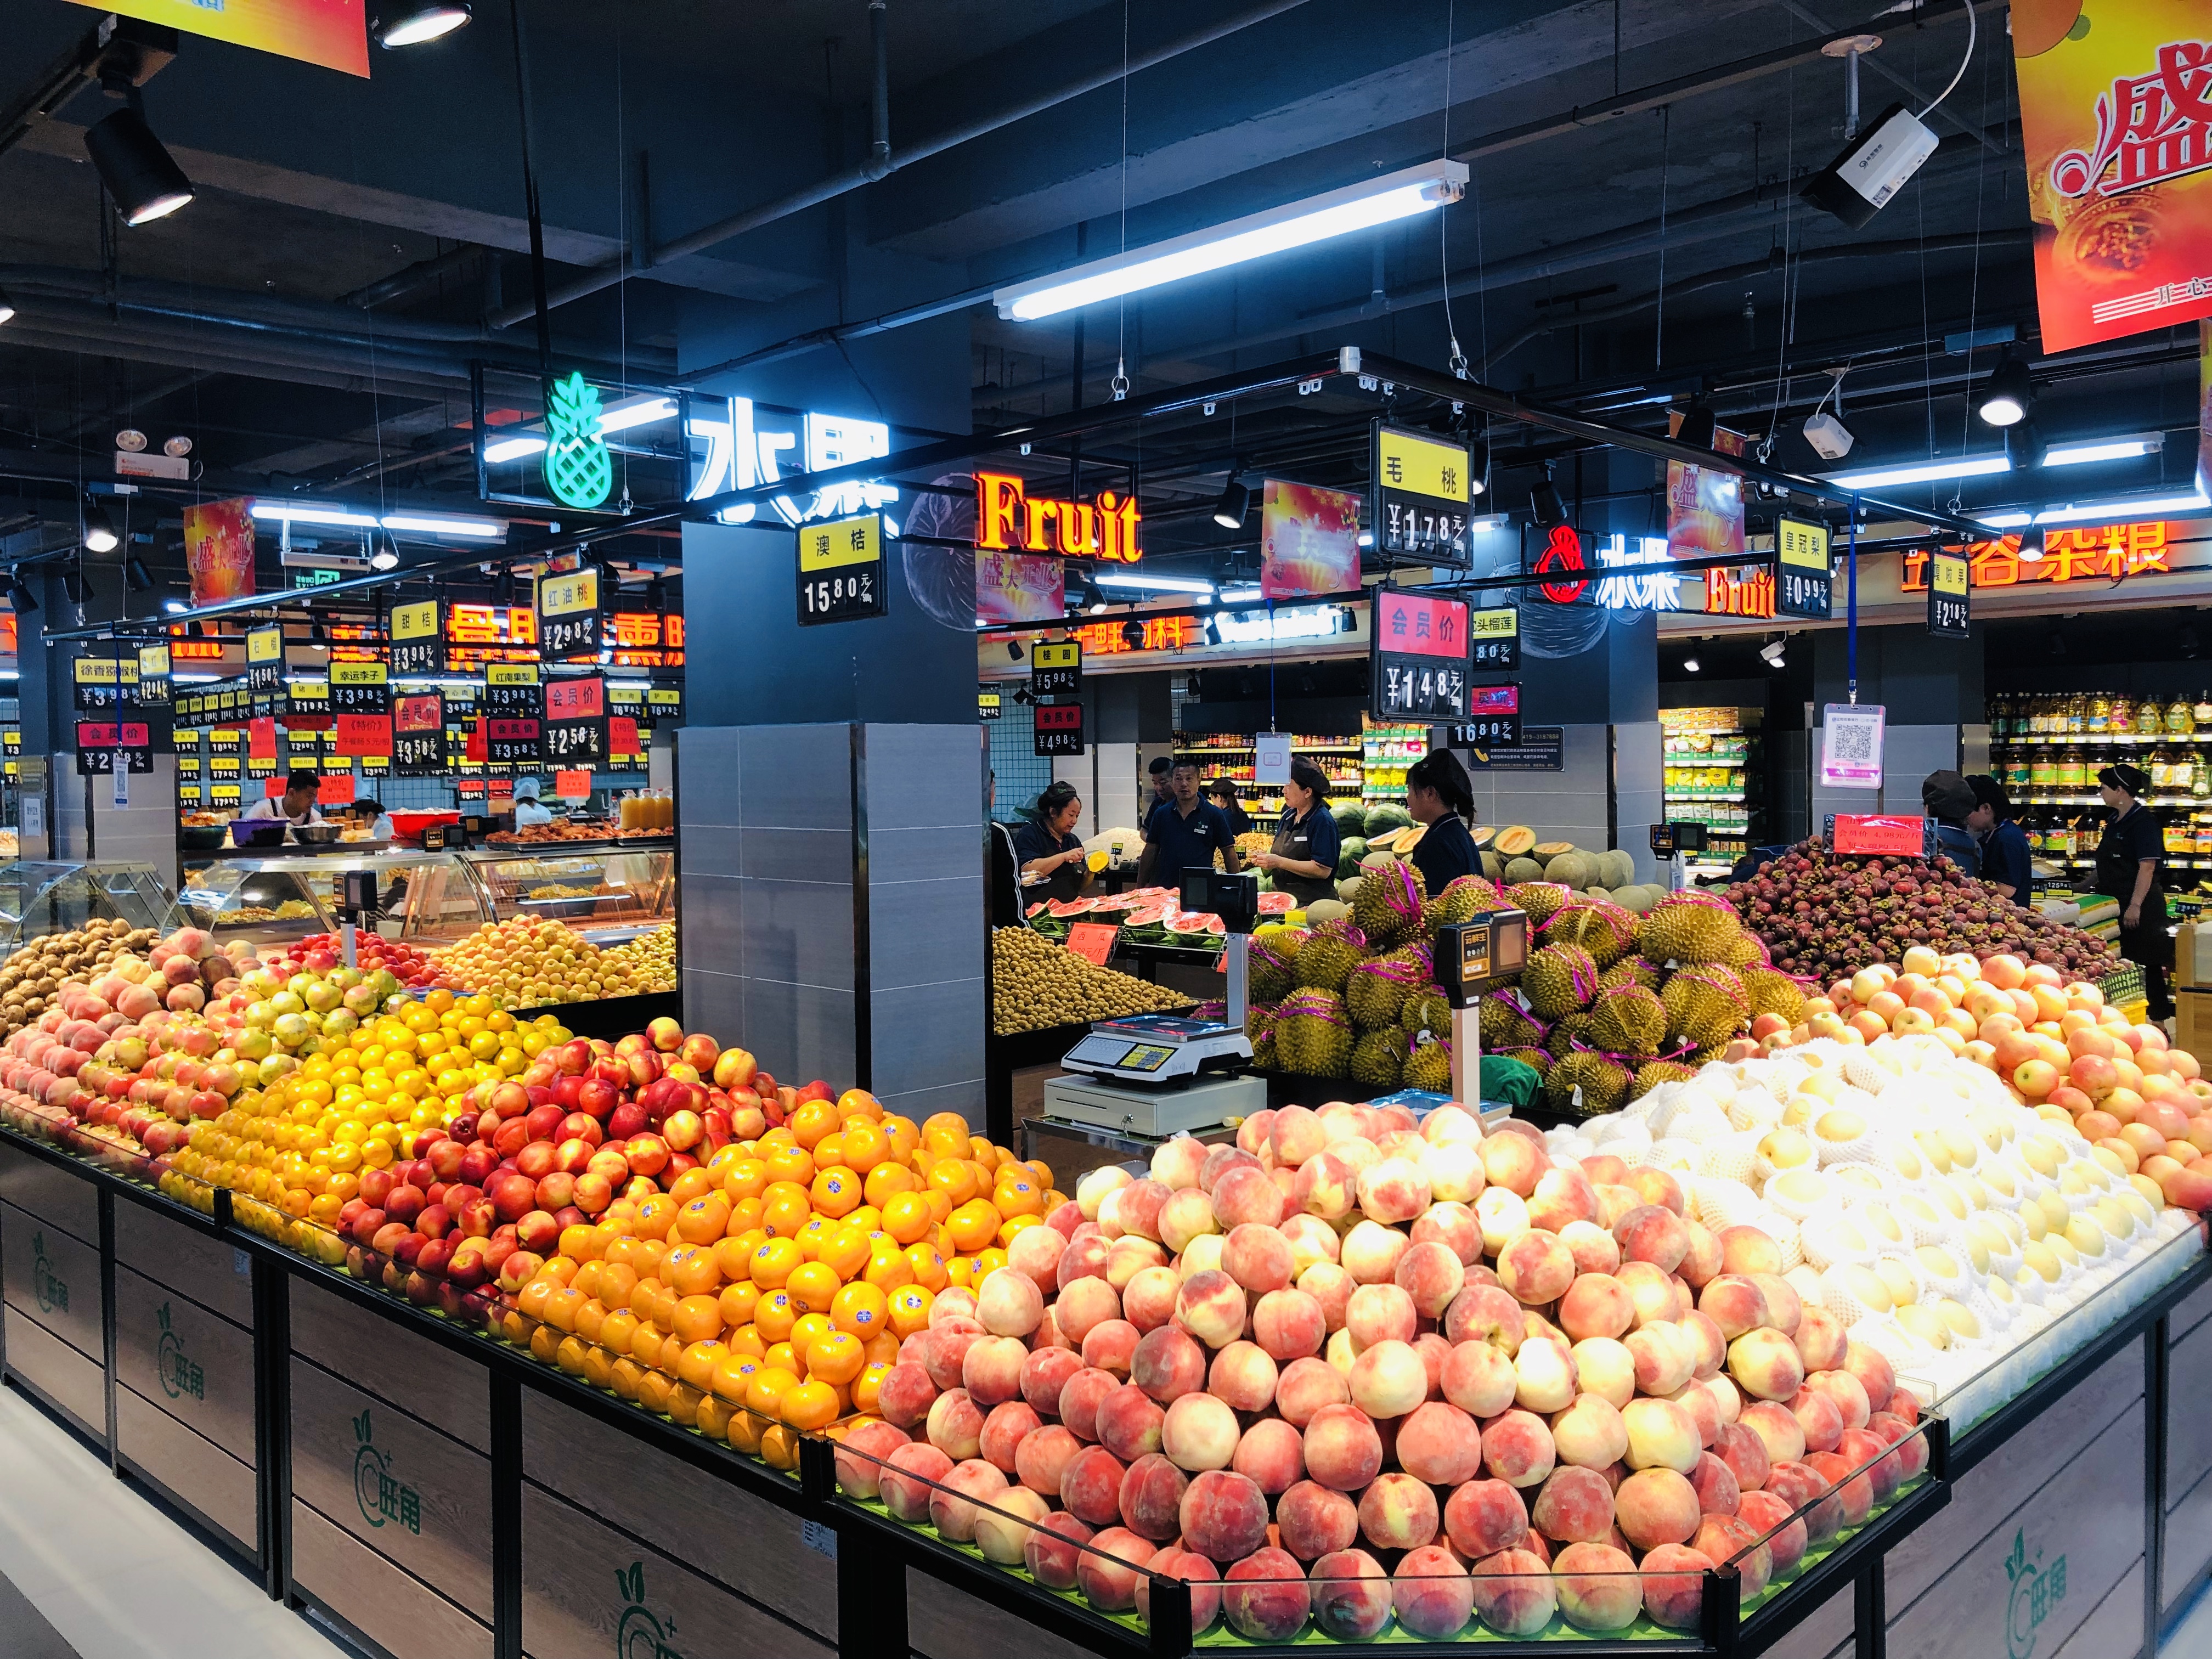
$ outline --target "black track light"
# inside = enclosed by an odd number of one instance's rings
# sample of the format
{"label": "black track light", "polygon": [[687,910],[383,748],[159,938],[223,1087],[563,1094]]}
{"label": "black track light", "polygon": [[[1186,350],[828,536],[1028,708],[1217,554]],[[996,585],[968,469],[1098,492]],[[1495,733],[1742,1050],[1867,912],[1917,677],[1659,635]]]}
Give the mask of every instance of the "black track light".
{"label": "black track light", "polygon": [[1490,465],[1490,449],[1486,441],[1475,441],[1470,447],[1468,488],[1471,497],[1482,495],[1487,492]]}
{"label": "black track light", "polygon": [[398,49],[435,40],[466,26],[472,19],[472,7],[462,0],[389,0],[377,8],[369,22],[369,33],[385,49]]}
{"label": "black track light", "polygon": [[1538,527],[1547,530],[1566,524],[1567,517],[1559,492],[1547,469],[1540,481],[1532,489],[1530,501],[1532,513]]}
{"label": "black track light", "polygon": [[1701,392],[1680,414],[1679,425],[1674,435],[1678,441],[1701,448],[1710,449],[1713,447],[1717,424],[1715,412]]}
{"label": "black track light", "polygon": [[1009,659],[1015,662],[1018,662],[1024,659],[1025,654],[1023,647],[1018,640],[1010,639],[1006,642],[1006,650]]}
{"label": "black track light", "polygon": [[13,611],[19,617],[35,612],[40,608],[34,592],[18,570],[10,570],[7,586],[8,596]]}
{"label": "black track light", "polygon": [[2066,653],[2066,644],[2063,635],[2055,629],[2047,635],[2048,653],[2054,658],[2063,658]]}
{"label": "black track light", "polygon": [[137,554],[132,553],[125,559],[125,577],[127,588],[131,592],[147,592],[154,586],[153,579],[143,560]]}
{"label": "black track light", "polygon": [[2046,532],[2041,526],[2031,526],[2022,530],[2019,556],[2021,562],[2033,564],[2040,562],[2046,556]]}
{"label": "black track light", "polygon": [[16,308],[4,289],[0,289],[0,325],[3,325],[13,319],[16,313]]}
{"label": "black track light", "polygon": [[204,623],[195,618],[188,625],[187,634],[189,638],[196,640],[204,640],[208,636]]}
{"label": "black track light", "polygon": [[2032,416],[2003,428],[2006,453],[2011,470],[2014,472],[2038,470],[2045,465],[2047,447],[2036,421]]}
{"label": "black track light", "polygon": [[136,228],[167,216],[192,201],[194,187],[135,108],[125,107],[111,112],[84,132],[87,152],[126,224]]}
{"label": "black track light", "polygon": [[88,586],[82,572],[71,565],[62,571],[62,580],[67,597],[72,604],[80,606],[86,603],[88,594]]}
{"label": "black track light", "polygon": [[668,597],[665,582],[660,576],[655,575],[647,583],[646,599],[648,609],[657,614],[664,613],[667,611]]}
{"label": "black track light", "polygon": [[98,554],[111,553],[120,543],[112,520],[97,501],[88,499],[82,511],[82,544],[87,550]]}
{"label": "black track light", "polygon": [[2008,357],[1994,371],[1976,403],[1976,411],[1984,422],[2000,427],[2010,426],[2025,420],[2032,410],[2036,398],[2027,363],[2017,357]]}
{"label": "black track light", "polygon": [[1232,470],[1212,515],[1213,522],[1224,528],[1234,530],[1242,529],[1249,514],[1251,494],[1250,489]]}

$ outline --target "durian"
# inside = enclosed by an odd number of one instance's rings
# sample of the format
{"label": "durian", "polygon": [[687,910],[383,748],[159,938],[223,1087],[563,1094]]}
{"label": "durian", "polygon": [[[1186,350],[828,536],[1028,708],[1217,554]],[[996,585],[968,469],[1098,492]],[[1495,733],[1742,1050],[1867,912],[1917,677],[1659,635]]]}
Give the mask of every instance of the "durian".
{"label": "durian", "polygon": [[1600,991],[1591,1010],[1592,1042],[1607,1053],[1647,1058],[1657,1055],[1667,1033],[1669,1012],[1655,993],[1639,985],[1631,984]]}
{"label": "durian", "polygon": [[1506,902],[1528,914],[1532,927],[1539,927],[1571,898],[1571,892],[1563,887],[1539,881],[1514,879],[1505,893]]}
{"label": "durian", "polygon": [[1579,1010],[1562,1017],[1549,1028],[1542,1046],[1556,1058],[1564,1058],[1591,1044],[1591,1017],[1587,1012]]}
{"label": "durian", "polygon": [[1508,994],[1484,996],[1480,1006],[1480,1026],[1481,1043],[1486,1053],[1510,1048],[1540,1045],[1545,1035],[1545,1028],[1532,1018]]}
{"label": "durian", "polygon": [[1252,1046],[1254,1066],[1262,1069],[1274,1069],[1278,1061],[1274,1041],[1274,1030],[1277,1010],[1272,1006],[1255,1004],[1249,1008],[1246,1026],[1246,1035]]}
{"label": "durian", "polygon": [[1450,1043],[1447,1038],[1440,1037],[1431,1042],[1415,1042],[1405,1061],[1401,1073],[1402,1087],[1449,1096],[1452,1088]]}
{"label": "durian", "polygon": [[1542,925],[1542,943],[1578,945],[1588,951],[1601,970],[1627,955],[1638,926],[1632,914],[1616,905],[1579,897],[1563,905]]}
{"label": "durian", "polygon": [[1393,1028],[1371,1030],[1358,1039],[1352,1050],[1349,1075],[1355,1083],[1385,1092],[1398,1088],[1402,1079],[1407,1040],[1403,1032]]}
{"label": "durian", "polygon": [[1408,995],[1431,982],[1433,966],[1426,945],[1414,945],[1357,964],[1348,975],[1345,990],[1346,1003],[1358,1029],[1364,1032],[1395,1025]]}
{"label": "durian", "polygon": [[1368,872],[1353,903],[1354,921],[1373,948],[1386,949],[1423,929],[1425,883],[1416,866],[1395,861],[1386,867]]}
{"label": "durian", "polygon": [[1456,878],[1430,902],[1431,911],[1441,911],[1443,922],[1462,923],[1499,903],[1498,890],[1492,882],[1472,875]]}
{"label": "durian", "polygon": [[1531,955],[1522,975],[1521,987],[1525,1001],[1541,1018],[1550,1021],[1585,1006],[1596,992],[1598,969],[1589,952],[1575,945],[1547,945]]}
{"label": "durian", "polygon": [[1742,932],[1739,916],[1725,902],[1702,893],[1680,893],[1650,911],[1638,926],[1635,942],[1638,952],[1655,963],[1684,965],[1720,962]]}
{"label": "durian", "polygon": [[1638,1068],[1632,1082],[1628,1095],[1630,1102],[1637,1099],[1664,1082],[1690,1080],[1697,1075],[1694,1068],[1683,1063],[1664,1060],[1650,1060]]}
{"label": "durian", "polygon": [[1713,963],[1681,969],[1669,975],[1660,994],[1668,1015],[1668,1036],[1686,1040],[1700,1049],[1714,1048],[1739,1030],[1749,1015],[1743,984],[1731,969]]}
{"label": "durian", "polygon": [[1452,1011],[1448,1001],[1439,990],[1422,990],[1409,997],[1401,1012],[1400,1026],[1405,1032],[1418,1034],[1425,1031],[1437,1036],[1447,1036],[1451,1029]]}
{"label": "durian", "polygon": [[1781,1016],[1793,1026],[1805,1019],[1806,994],[1795,980],[1786,974],[1771,968],[1758,965],[1747,969],[1740,975],[1750,1016],[1770,1012]]}
{"label": "durian", "polygon": [[1771,961],[1767,948],[1759,936],[1746,931],[1722,951],[1719,960],[1724,964],[1741,970],[1755,965],[1763,966]]}
{"label": "durian", "polygon": [[1340,920],[1328,921],[1312,933],[1300,947],[1291,970],[1297,987],[1341,993],[1351,969],[1363,958],[1365,943],[1359,931]]}
{"label": "durian", "polygon": [[1583,1050],[1558,1060],[1545,1076],[1547,1100],[1556,1109],[1592,1117],[1615,1110],[1626,1101],[1631,1077],[1625,1068],[1600,1054]]}
{"label": "durian", "polygon": [[1343,1076],[1354,1043],[1352,1025],[1340,998],[1329,990],[1306,988],[1293,992],[1276,1008],[1274,1044],[1280,1069],[1294,1074],[1330,1077]]}
{"label": "durian", "polygon": [[1551,1054],[1544,1048],[1534,1047],[1522,1047],[1494,1050],[1500,1057],[1513,1059],[1530,1066],[1541,1078],[1547,1074],[1554,1062]]}
{"label": "durian", "polygon": [[1255,939],[1249,950],[1249,994],[1256,1002],[1273,1003],[1295,987],[1294,963],[1300,948],[1310,935],[1303,929],[1285,929],[1262,939]]}
{"label": "durian", "polygon": [[1637,984],[1656,991],[1663,978],[1661,970],[1640,956],[1627,956],[1600,973],[1600,991],[1620,985]]}

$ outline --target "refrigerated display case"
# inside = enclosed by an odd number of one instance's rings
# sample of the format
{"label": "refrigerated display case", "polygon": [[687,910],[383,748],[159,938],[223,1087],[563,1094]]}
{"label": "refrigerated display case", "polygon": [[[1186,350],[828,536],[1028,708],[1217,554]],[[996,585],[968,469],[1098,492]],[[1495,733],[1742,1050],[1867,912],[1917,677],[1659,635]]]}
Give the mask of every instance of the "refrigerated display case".
{"label": "refrigerated display case", "polygon": [[94,921],[122,921],[132,927],[167,933],[185,922],[157,870],[150,864],[120,861],[78,862],[28,860],[0,866],[0,959],[31,939],[76,930]]}
{"label": "refrigerated display case", "polygon": [[595,847],[500,848],[465,852],[428,866],[410,881],[401,938],[425,947],[453,943],[483,923],[527,918],[562,922],[595,945],[619,945],[675,919],[677,884],[672,849],[605,844]]}
{"label": "refrigerated display case", "polygon": [[374,872],[380,900],[404,879],[407,885],[398,905],[382,905],[388,914],[404,905],[425,868],[454,862],[455,854],[394,851],[375,853],[221,857],[186,862],[179,902],[191,925],[208,928],[224,941],[241,937],[256,945],[282,945],[312,934],[336,931],[345,873]]}

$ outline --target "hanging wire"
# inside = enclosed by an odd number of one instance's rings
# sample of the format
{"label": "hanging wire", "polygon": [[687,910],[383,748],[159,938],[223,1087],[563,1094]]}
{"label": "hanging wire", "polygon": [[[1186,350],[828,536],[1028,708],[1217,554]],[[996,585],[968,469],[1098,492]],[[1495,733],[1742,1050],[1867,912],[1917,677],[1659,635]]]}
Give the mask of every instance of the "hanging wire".
{"label": "hanging wire", "polygon": [[1658,275],[1655,342],[1655,368],[1663,365],[1663,342],[1670,147],[1671,143],[1671,105],[1662,105],[1662,197],[1659,222]]}
{"label": "hanging wire", "polygon": [[[631,224],[628,206],[628,182],[629,164],[625,136],[625,105],[623,79],[623,49],[627,13],[625,0],[617,0],[616,80],[617,222],[627,242]],[[617,301],[618,354],[623,392],[626,397],[630,391],[627,359],[627,289],[635,259],[635,250],[623,257],[616,285]],[[623,490],[619,510],[627,514],[633,509],[629,478],[630,458],[626,451],[621,457]]]}
{"label": "hanging wire", "polygon": [[[1451,306],[1451,288],[1447,231],[1449,216],[1440,210],[1437,215],[1441,279],[1449,342],[1448,366],[1457,379],[1468,378],[1468,363],[1456,336]],[[1440,156],[1449,161],[1454,43],[1455,30],[1455,0],[1447,0],[1447,21],[1443,58],[1444,73]],[[1480,209],[1478,204],[1478,236],[1480,233]]]}
{"label": "hanging wire", "polygon": [[[1128,112],[1130,0],[1124,0],[1122,24],[1122,69],[1121,79],[1120,252],[1126,256],[1129,165]],[[1117,368],[1109,385],[1113,402],[1126,400],[1132,385],[1126,371],[1127,298],[1126,293],[1120,298],[1117,329]]]}

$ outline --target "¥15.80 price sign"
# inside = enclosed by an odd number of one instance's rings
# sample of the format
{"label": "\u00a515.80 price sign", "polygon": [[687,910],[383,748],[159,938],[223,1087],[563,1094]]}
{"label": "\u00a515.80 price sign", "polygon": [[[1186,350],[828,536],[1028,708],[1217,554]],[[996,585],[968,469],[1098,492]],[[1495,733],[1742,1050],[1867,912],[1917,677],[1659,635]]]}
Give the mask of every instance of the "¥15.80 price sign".
{"label": "\u00a515.80 price sign", "polygon": [[542,579],[538,586],[538,621],[541,660],[550,662],[575,659],[597,660],[602,647],[601,599],[598,570],[590,568]]}
{"label": "\u00a515.80 price sign", "polygon": [[545,685],[541,755],[543,763],[561,768],[593,765],[605,760],[608,752],[605,687],[604,680],[594,678],[556,681]]}
{"label": "\u00a515.80 price sign", "polygon": [[816,625],[887,615],[883,523],[880,514],[866,514],[832,522],[803,526],[797,534],[798,580],[798,620],[800,625]]}
{"label": "\u00a515.80 price sign", "polygon": [[1928,626],[1932,635],[1960,639],[1971,636],[1971,599],[1969,556],[1960,549],[1936,549],[1930,554],[1928,598]]}
{"label": "\u00a515.80 price sign", "polygon": [[437,693],[404,695],[394,703],[392,762],[396,772],[402,776],[439,775],[446,769],[446,739],[443,696]]}
{"label": "\u00a515.80 price sign", "polygon": [[1034,710],[1034,752],[1036,757],[1080,756],[1085,752],[1084,707],[1079,703],[1040,704]]}
{"label": "\u00a515.80 price sign", "polygon": [[1826,526],[1783,516],[1778,520],[1776,602],[1778,613],[1817,620],[1826,620],[1831,617],[1832,578],[1830,532]]}

